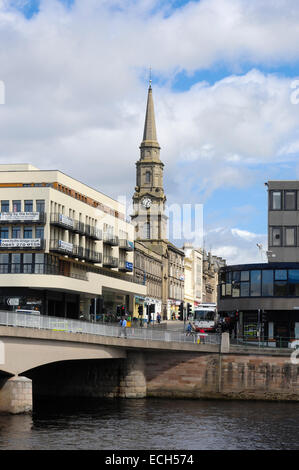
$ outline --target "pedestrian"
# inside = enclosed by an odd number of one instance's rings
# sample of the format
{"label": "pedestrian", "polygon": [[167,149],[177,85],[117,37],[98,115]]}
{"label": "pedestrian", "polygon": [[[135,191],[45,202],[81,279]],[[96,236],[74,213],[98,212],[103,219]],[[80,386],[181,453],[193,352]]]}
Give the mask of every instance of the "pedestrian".
{"label": "pedestrian", "polygon": [[125,318],[123,318],[121,328],[121,336],[123,332],[124,336],[124,338],[127,338],[127,333],[126,329],[127,325],[127,322]]}
{"label": "pedestrian", "polygon": [[190,336],[192,331],[192,326],[190,322],[189,322],[187,326],[186,336]]}
{"label": "pedestrian", "polygon": [[157,315],[157,321],[159,325],[161,321],[161,316],[159,312]]}

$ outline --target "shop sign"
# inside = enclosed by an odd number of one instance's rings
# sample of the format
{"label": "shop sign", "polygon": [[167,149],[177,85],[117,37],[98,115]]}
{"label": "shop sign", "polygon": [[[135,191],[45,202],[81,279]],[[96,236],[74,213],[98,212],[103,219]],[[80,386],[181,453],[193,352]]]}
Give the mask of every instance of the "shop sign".
{"label": "shop sign", "polygon": [[19,298],[8,298],[7,300],[7,304],[11,306],[18,306],[19,304]]}
{"label": "shop sign", "polygon": [[130,241],[128,241],[128,245],[133,249],[134,249],[134,243]]}
{"label": "shop sign", "polygon": [[39,221],[40,216],[40,212],[1,212],[0,215],[0,221]]}
{"label": "shop sign", "polygon": [[21,248],[25,248],[29,247],[36,248],[41,246],[41,239],[1,239],[0,242],[0,246],[6,248],[17,248],[15,247]]}
{"label": "shop sign", "polygon": [[63,249],[64,251],[71,252],[73,251],[73,244],[60,240],[58,242],[58,247]]}
{"label": "shop sign", "polygon": [[126,265],[125,263],[126,269],[128,269],[129,271],[133,271],[133,263],[129,262],[126,261]]}
{"label": "shop sign", "polygon": [[74,220],[69,217],[66,216],[62,214],[59,214],[59,222],[65,225],[72,227],[74,227]]}

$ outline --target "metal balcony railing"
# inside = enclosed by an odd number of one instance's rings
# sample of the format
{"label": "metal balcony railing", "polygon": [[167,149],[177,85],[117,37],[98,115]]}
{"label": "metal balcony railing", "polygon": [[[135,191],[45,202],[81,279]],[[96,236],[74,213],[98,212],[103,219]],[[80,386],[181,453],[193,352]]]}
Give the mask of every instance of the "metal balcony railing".
{"label": "metal balcony railing", "polygon": [[119,248],[128,251],[133,251],[134,249],[134,243],[126,239],[119,239]]}
{"label": "metal balcony railing", "polygon": [[95,251],[90,249],[85,249],[85,251],[84,256],[87,261],[90,261],[96,263],[101,263],[102,261],[102,257],[101,253]]}
{"label": "metal balcony railing", "polygon": [[75,224],[75,220],[63,214],[59,213],[51,213],[50,216],[50,223],[57,226],[70,230],[74,230]]}
{"label": "metal balcony railing", "polygon": [[93,226],[89,225],[85,225],[85,232],[86,236],[87,236],[93,239],[98,240],[102,240],[102,231],[99,229]]}
{"label": "metal balcony railing", "polygon": [[118,259],[114,257],[110,256],[108,256],[104,255],[103,260],[103,266],[114,268],[118,267]]}
{"label": "metal balcony railing", "polygon": [[118,237],[113,235],[114,234],[108,233],[107,232],[103,234],[103,242],[112,246],[118,246],[119,242],[119,241]]}
{"label": "metal balcony railing", "polygon": [[74,222],[74,229],[73,227],[74,232],[79,234],[84,235],[85,231],[85,226],[83,222],[76,220]]}
{"label": "metal balcony railing", "polygon": [[85,249],[83,247],[76,245],[74,245],[72,255],[76,258],[80,259],[84,259],[85,257]]}
{"label": "metal balcony railing", "polygon": [[63,254],[72,256],[74,253],[74,245],[70,243],[66,242],[62,240],[50,240],[50,244],[49,247],[50,251],[54,251],[59,253],[63,253]]}

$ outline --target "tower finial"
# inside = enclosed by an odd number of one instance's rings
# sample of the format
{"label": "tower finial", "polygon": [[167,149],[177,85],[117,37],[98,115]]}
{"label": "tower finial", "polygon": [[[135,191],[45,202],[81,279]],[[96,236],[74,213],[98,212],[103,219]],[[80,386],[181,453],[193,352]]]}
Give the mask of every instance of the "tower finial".
{"label": "tower finial", "polygon": [[149,88],[151,88],[152,79],[151,78],[151,70],[152,70],[150,65],[149,72]]}

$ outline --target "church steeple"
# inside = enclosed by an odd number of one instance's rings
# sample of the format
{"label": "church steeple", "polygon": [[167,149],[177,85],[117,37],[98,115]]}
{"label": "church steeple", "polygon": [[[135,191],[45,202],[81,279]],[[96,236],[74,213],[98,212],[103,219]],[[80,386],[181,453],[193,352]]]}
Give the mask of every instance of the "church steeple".
{"label": "church steeple", "polygon": [[152,89],[150,81],[148,91],[147,104],[146,109],[146,113],[144,126],[143,139],[140,146],[141,154],[141,159],[160,160],[160,148],[157,137],[154,106]]}
{"label": "church steeple", "polygon": [[165,239],[166,235],[166,217],[164,213],[166,199],[163,186],[163,169],[164,165],[160,159],[160,148],[157,137],[153,97],[151,82],[148,89],[147,103],[144,127],[143,139],[140,145],[140,158],[136,163],[136,183],[135,192],[133,196],[134,215],[132,216],[132,220],[135,225],[136,237],[140,239]]}
{"label": "church steeple", "polygon": [[157,141],[157,137],[155,120],[154,105],[153,100],[151,83],[150,83],[148,91],[147,105],[144,129],[143,138],[142,144],[149,144],[150,143],[159,145]]}

